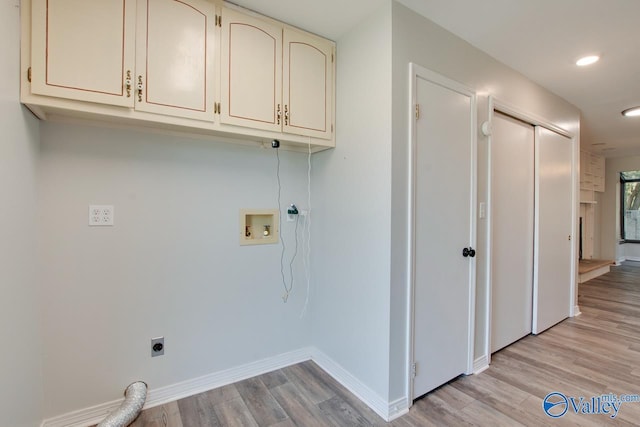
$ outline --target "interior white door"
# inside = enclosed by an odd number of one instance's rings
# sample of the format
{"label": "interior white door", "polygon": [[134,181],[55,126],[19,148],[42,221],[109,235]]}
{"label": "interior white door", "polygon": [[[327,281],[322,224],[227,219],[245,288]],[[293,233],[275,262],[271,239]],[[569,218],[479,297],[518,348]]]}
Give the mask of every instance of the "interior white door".
{"label": "interior white door", "polygon": [[571,299],[572,241],[572,196],[573,192],[572,179],[572,140],[542,127],[536,127],[536,237],[534,273],[534,300],[533,333],[539,333],[570,316]]}
{"label": "interior white door", "polygon": [[492,353],[531,333],[532,329],[533,284],[534,224],[534,148],[535,141],[534,126],[497,112],[493,114],[491,142],[491,210],[492,232],[491,265],[491,349]]}
{"label": "interior white door", "polygon": [[419,107],[419,118],[415,120],[414,135],[414,295],[413,360],[416,365],[416,375],[413,381],[413,397],[418,397],[463,373],[469,372],[471,366],[472,326],[471,302],[475,283],[475,258],[462,256],[463,248],[475,245],[475,95],[453,82],[422,70],[418,73],[414,82],[415,98]]}

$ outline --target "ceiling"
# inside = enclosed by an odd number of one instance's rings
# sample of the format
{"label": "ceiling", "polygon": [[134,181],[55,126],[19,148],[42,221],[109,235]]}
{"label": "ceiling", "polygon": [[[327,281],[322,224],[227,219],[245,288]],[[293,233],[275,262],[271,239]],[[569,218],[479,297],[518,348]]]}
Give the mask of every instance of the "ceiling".
{"label": "ceiling", "polygon": [[[582,111],[581,136],[581,148],[610,157],[640,155],[640,117],[626,118],[621,115],[622,110],[640,104],[640,0],[398,0],[403,4],[421,14],[570,102]],[[337,40],[353,26],[384,4],[388,0],[270,0],[233,0],[237,4],[332,39]],[[577,58],[589,54],[599,54],[602,60],[592,66],[580,68],[575,65]]]}

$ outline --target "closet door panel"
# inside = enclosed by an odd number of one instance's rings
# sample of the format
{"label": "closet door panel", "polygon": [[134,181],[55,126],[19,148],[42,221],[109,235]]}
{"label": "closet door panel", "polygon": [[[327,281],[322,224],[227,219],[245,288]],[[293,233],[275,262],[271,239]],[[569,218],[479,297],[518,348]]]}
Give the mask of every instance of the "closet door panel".
{"label": "closet door panel", "polygon": [[544,128],[536,127],[536,242],[534,272],[534,304],[533,333],[539,333],[570,316],[571,300],[571,272],[574,261],[572,257],[572,143],[570,139]]}
{"label": "closet door panel", "polygon": [[491,349],[492,353],[531,333],[532,329],[534,228],[534,126],[496,112],[493,118],[493,130],[491,138],[492,234],[492,254],[491,277],[492,312]]}

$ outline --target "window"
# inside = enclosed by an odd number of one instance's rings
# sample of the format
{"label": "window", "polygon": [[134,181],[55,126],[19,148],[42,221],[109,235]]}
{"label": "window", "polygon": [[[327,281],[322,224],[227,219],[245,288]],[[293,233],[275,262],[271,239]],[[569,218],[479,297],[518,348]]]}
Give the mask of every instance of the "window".
{"label": "window", "polygon": [[626,241],[640,243],[640,171],[620,172],[620,197],[621,205],[620,209],[621,219],[621,238]]}

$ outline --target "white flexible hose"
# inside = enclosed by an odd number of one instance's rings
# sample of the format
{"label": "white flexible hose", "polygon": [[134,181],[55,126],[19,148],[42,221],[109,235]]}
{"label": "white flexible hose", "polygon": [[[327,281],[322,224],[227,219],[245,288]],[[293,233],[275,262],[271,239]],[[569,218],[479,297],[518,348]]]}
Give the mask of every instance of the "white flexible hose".
{"label": "white flexible hose", "polygon": [[139,381],[131,384],[125,389],[125,399],[118,409],[107,416],[97,427],[124,427],[128,426],[137,418],[143,407],[146,399],[147,389],[147,384],[143,382]]}

